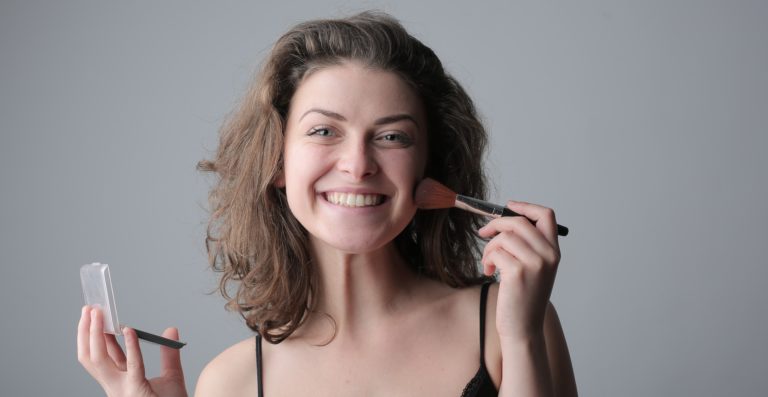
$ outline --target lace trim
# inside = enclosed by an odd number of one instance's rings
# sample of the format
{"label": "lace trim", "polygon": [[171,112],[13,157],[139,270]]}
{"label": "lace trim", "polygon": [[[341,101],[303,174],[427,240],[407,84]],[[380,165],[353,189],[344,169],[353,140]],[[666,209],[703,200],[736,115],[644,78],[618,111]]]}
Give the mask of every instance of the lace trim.
{"label": "lace trim", "polygon": [[471,397],[476,396],[484,380],[484,377],[487,377],[487,371],[484,371],[484,367],[480,367],[475,375],[467,384],[462,392],[461,397]]}

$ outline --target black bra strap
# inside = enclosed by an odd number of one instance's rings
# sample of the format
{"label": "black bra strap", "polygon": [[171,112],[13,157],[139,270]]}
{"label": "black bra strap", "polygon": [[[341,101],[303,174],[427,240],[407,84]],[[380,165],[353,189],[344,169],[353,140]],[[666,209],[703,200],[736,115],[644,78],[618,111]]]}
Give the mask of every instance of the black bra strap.
{"label": "black bra strap", "polygon": [[255,337],[256,349],[257,378],[258,390],[258,397],[263,397],[262,367],[262,339],[261,335],[257,333]]}
{"label": "black bra strap", "polygon": [[482,285],[481,291],[480,304],[480,361],[481,365],[484,365],[484,350],[485,328],[486,304],[487,298],[490,282],[487,282]]}

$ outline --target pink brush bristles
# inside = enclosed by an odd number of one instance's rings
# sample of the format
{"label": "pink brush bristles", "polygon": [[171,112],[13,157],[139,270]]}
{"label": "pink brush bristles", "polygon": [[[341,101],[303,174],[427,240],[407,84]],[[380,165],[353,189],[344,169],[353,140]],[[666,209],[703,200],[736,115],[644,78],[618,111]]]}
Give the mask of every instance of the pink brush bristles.
{"label": "pink brush bristles", "polygon": [[421,181],[417,187],[415,195],[415,201],[418,208],[423,209],[437,209],[450,208],[454,206],[457,194],[450,189],[438,182],[430,178],[426,178]]}

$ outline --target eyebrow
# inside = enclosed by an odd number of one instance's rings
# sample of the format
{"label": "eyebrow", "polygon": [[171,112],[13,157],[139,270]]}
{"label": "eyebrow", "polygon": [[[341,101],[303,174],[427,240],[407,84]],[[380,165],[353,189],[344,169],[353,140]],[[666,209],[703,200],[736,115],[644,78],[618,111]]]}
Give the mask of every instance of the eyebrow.
{"label": "eyebrow", "polygon": [[[408,114],[402,113],[404,114],[397,114],[383,117],[379,118],[374,121],[374,125],[384,125],[393,123],[404,120],[409,120],[414,123],[418,128],[419,124],[414,117]],[[313,112],[322,114],[328,117],[333,118],[340,121],[348,121],[345,117],[338,113],[329,110],[318,108],[311,108],[302,115],[299,120],[300,121],[308,114]]]}

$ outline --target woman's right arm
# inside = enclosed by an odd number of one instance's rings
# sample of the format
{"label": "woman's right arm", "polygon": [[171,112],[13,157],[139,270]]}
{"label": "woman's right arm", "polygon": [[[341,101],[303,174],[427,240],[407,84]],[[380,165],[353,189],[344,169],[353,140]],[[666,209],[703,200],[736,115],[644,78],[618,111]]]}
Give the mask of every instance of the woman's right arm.
{"label": "woman's right arm", "polygon": [[[103,315],[100,310],[85,306],[82,311],[78,329],[77,344],[78,360],[89,373],[102,387],[109,397],[187,397],[179,350],[161,346],[161,376],[150,380],[146,379],[143,360],[136,333],[133,329],[127,328],[123,329],[127,353],[123,352],[114,335],[103,333]],[[162,335],[168,339],[178,340],[178,330],[169,327]]]}

